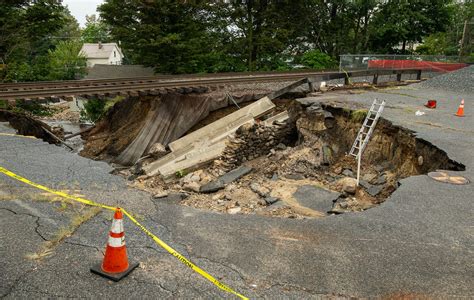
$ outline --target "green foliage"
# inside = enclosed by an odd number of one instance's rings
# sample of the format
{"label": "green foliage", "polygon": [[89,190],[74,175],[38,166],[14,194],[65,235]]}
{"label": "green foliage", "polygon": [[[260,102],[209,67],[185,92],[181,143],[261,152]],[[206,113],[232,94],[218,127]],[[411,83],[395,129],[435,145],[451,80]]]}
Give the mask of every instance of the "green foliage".
{"label": "green foliage", "polygon": [[320,50],[312,50],[304,53],[301,60],[302,64],[309,68],[317,70],[321,70],[335,68],[337,65],[336,61],[333,59],[328,55],[319,51]]}
{"label": "green foliage", "polygon": [[416,48],[416,52],[420,54],[429,55],[457,55],[459,50],[457,45],[449,42],[447,33],[442,32],[438,32],[430,35],[424,39],[424,43]]}
{"label": "green foliage", "polygon": [[80,113],[81,119],[92,122],[93,123],[97,122],[105,113],[106,101],[98,99],[91,99],[89,100],[84,102],[84,108]]}
{"label": "green foliage", "polygon": [[366,110],[360,109],[362,110],[355,110],[350,112],[350,119],[355,121],[356,122],[360,122],[366,118],[368,111]]}
{"label": "green foliage", "polygon": [[82,45],[82,43],[74,41],[60,41],[54,50],[49,50],[48,54],[49,58],[49,67],[50,69],[49,80],[73,80],[86,74],[86,57],[80,52]]}
{"label": "green foliage", "polygon": [[31,102],[19,101],[18,99],[12,109],[13,111],[23,113],[32,114],[36,116],[51,116],[57,110],[53,108],[36,102]]}
{"label": "green foliage", "polygon": [[49,52],[54,49],[61,39],[73,39],[78,37],[78,24],[68,11],[61,3],[61,1],[41,0],[30,1],[24,0],[16,0],[4,2],[0,6],[0,59],[4,61],[6,66],[1,74],[0,80],[9,81],[29,81],[48,80],[50,73],[50,57]]}
{"label": "green foliage", "polygon": [[453,1],[439,0],[420,0],[416,1],[398,0],[384,1],[380,6],[380,10],[374,17],[372,24],[370,39],[371,47],[374,51],[393,52],[395,47],[402,44],[401,53],[405,52],[407,43],[422,42],[423,37],[433,33],[446,30],[449,23],[452,12],[450,4]]}
{"label": "green foliage", "polygon": [[184,170],[178,170],[180,171],[176,171],[175,176],[178,178],[182,178],[186,176],[187,174],[188,173]]}
{"label": "green foliage", "polygon": [[8,101],[6,100],[0,100],[0,109],[7,109],[9,108]]}
{"label": "green foliage", "polygon": [[84,109],[80,111],[81,119],[95,123],[106,114],[108,110],[112,108],[115,104],[125,99],[123,96],[118,96],[110,100],[90,99],[84,103]]}
{"label": "green foliage", "polygon": [[284,1],[257,0],[247,1],[223,1],[107,0],[99,7],[100,17],[88,16],[86,26],[80,33],[77,23],[60,1],[44,0],[8,0],[0,4],[0,57],[6,64],[0,74],[0,80],[15,81],[26,81],[74,78],[82,73],[82,58],[73,57],[78,44],[65,42],[79,40],[90,43],[119,41],[128,63],[151,66],[161,73],[235,72],[261,70],[288,70],[302,62],[307,67],[319,69],[334,68],[337,56],[347,53],[385,53],[408,52],[408,44],[423,42],[417,52],[429,54],[457,54],[461,51],[467,55],[473,52],[472,25],[468,30],[463,45],[460,44],[464,21],[471,23],[474,16],[474,1],[434,0],[306,0]]}
{"label": "green foliage", "polygon": [[84,43],[112,42],[109,32],[108,26],[94,15],[86,16],[86,23],[84,28],[81,33],[81,38]]}

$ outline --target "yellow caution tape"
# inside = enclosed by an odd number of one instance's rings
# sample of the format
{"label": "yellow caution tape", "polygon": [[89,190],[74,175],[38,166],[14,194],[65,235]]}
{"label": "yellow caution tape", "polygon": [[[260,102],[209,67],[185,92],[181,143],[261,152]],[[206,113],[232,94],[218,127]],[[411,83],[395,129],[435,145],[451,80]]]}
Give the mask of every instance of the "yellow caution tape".
{"label": "yellow caution tape", "polygon": [[20,137],[29,138],[36,139],[36,137],[32,136],[21,135],[17,134],[5,133],[0,133],[0,136],[16,136]]}
{"label": "yellow caution tape", "polygon": [[[197,266],[160,239],[141,224],[125,209],[121,208],[124,214],[138,227],[154,241],[168,252],[194,271],[205,278],[224,291],[231,293],[243,299],[249,299],[220,282],[215,278]],[[31,181],[8,170],[0,166],[0,173],[2,173],[21,182],[45,191],[62,197],[68,199],[82,203],[86,205],[93,206],[115,211],[117,207],[102,204],[83,198],[74,196],[60,191],[49,188]]]}

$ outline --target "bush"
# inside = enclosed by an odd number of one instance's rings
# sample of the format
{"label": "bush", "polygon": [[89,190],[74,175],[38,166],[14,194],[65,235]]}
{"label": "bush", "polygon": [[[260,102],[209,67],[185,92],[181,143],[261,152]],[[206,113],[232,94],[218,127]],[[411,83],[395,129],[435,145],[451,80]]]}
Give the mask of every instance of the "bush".
{"label": "bush", "polygon": [[319,70],[335,68],[337,66],[337,62],[327,54],[323,53],[318,50],[310,50],[303,54],[301,61],[302,64],[309,68]]}
{"label": "bush", "polygon": [[106,114],[106,112],[118,102],[123,100],[125,98],[122,96],[118,96],[114,98],[109,100],[93,99],[89,100],[84,103],[84,109],[80,113],[82,120],[89,121],[93,123],[97,122],[100,118]]}
{"label": "bush", "polygon": [[15,104],[12,109],[14,112],[18,112],[27,114],[31,114],[37,116],[50,116],[54,114],[57,110],[57,109],[40,104],[36,102],[28,102],[17,100]]}
{"label": "bush", "polygon": [[85,102],[84,103],[84,109],[80,111],[81,119],[92,122],[93,123],[97,122],[104,114],[105,112],[106,101],[98,99],[91,99]]}

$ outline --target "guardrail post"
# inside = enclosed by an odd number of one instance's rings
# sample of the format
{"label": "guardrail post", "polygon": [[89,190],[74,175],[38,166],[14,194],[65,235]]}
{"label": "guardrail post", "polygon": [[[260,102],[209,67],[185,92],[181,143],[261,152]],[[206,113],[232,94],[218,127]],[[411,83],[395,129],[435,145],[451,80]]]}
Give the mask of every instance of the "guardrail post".
{"label": "guardrail post", "polygon": [[373,82],[372,82],[375,86],[378,82],[378,74],[376,74],[378,73],[374,74],[373,78]]}
{"label": "guardrail post", "polygon": [[417,80],[421,80],[421,78],[422,70],[418,70],[417,73],[417,77],[416,78]]}
{"label": "guardrail post", "polygon": [[346,72],[346,76],[344,78],[344,85],[349,85],[350,83],[349,76]]}
{"label": "guardrail post", "polygon": [[402,77],[402,73],[397,73],[397,81],[399,81],[400,82]]}

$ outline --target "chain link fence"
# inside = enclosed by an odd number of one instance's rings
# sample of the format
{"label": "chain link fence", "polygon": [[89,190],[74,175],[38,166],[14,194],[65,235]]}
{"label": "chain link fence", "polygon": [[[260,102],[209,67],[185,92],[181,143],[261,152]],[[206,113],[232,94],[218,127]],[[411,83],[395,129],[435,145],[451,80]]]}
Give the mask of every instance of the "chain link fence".
{"label": "chain link fence", "polygon": [[[348,54],[340,56],[339,71],[362,70],[376,68],[389,69],[412,68],[422,67],[426,71],[431,72],[449,71],[442,68],[446,66],[454,68],[458,68],[459,64],[472,63],[472,57],[464,56],[466,57],[454,56],[432,55],[384,55],[362,54]],[[413,63],[415,62],[424,62],[422,63]]]}

